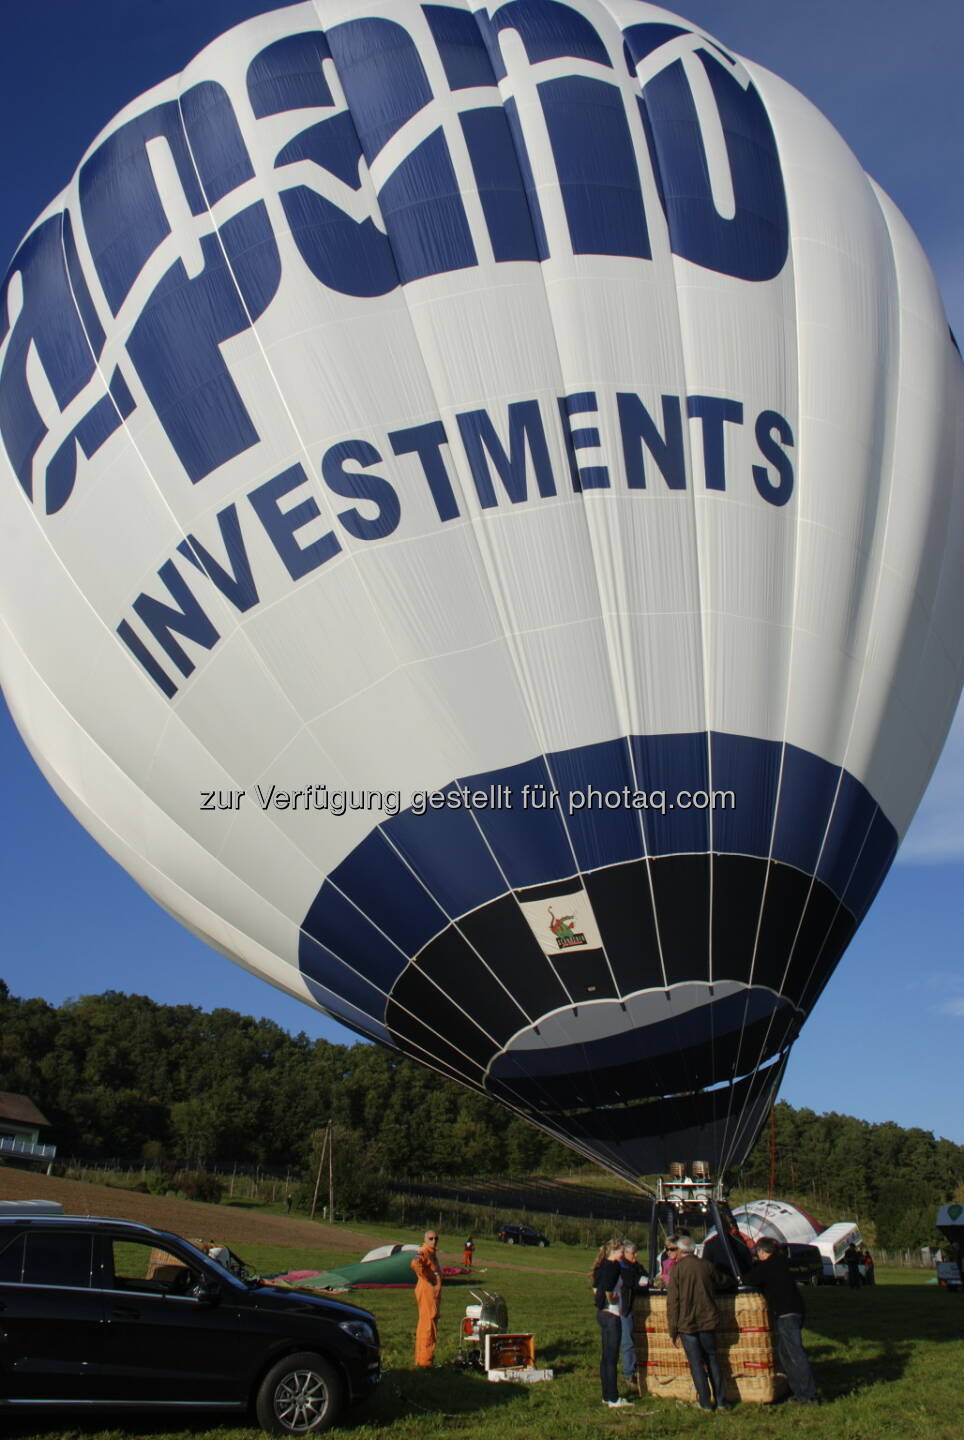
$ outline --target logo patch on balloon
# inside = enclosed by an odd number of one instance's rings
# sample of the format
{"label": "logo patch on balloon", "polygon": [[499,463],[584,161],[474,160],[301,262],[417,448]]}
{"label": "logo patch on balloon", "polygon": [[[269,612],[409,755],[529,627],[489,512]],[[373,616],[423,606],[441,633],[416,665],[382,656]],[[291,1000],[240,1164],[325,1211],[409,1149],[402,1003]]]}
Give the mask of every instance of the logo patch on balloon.
{"label": "logo patch on balloon", "polygon": [[587,942],[585,933],[575,931],[572,927],[576,918],[574,914],[556,917],[550,906],[549,913],[550,919],[549,928],[556,939],[557,946],[561,949],[571,948],[575,946],[585,946]]}
{"label": "logo patch on balloon", "polygon": [[547,893],[528,891],[518,892],[520,907],[545,954],[550,958],[564,951],[583,949],[599,949],[602,943],[588,895],[581,884],[576,883],[571,886],[555,886]]}

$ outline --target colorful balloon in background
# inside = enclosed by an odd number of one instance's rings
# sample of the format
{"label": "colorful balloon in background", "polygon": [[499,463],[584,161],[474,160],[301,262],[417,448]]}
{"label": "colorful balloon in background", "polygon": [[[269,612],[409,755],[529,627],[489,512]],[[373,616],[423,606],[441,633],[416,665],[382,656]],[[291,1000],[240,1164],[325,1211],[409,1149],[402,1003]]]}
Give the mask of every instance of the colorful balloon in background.
{"label": "colorful balloon in background", "polygon": [[906,224],[825,120],[793,89],[665,11],[625,0],[516,0],[488,7],[323,2],[273,12],[232,30],[109,125],[14,256],[0,302],[0,676],[25,740],[63,801],[156,900],[229,957],[365,1035],[493,1096],[616,1172],[635,1177],[695,1154],[725,1167],[752,1145],[794,1039],[882,882],[938,757],[962,685],[962,369],[927,263]]}

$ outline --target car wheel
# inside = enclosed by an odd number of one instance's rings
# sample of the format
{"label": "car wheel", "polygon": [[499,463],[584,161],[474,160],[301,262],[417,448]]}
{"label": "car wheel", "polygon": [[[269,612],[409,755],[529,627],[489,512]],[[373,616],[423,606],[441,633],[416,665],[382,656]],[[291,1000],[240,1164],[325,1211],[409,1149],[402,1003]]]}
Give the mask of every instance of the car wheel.
{"label": "car wheel", "polygon": [[817,1287],[820,1283],[820,1276],[815,1272],[811,1272],[809,1276],[808,1283],[811,1287]]}
{"label": "car wheel", "polygon": [[515,1238],[509,1235],[506,1239],[506,1243],[510,1245],[515,1244]]}
{"label": "car wheel", "polygon": [[288,1357],[276,1364],[265,1376],[258,1390],[255,1409],[258,1422],[267,1434],[286,1436],[312,1435],[327,1430],[337,1421],[345,1403],[342,1381],[330,1363],[315,1353],[303,1352]]}
{"label": "car wheel", "polygon": [[546,1248],[548,1242],[544,1239],[540,1239],[537,1243],[538,1243],[539,1248]]}

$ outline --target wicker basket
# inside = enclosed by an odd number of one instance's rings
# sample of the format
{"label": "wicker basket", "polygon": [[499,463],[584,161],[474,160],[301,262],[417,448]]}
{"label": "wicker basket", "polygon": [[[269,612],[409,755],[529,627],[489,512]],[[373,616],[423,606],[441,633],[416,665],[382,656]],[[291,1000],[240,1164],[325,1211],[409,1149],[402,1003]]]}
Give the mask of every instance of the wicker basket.
{"label": "wicker basket", "polygon": [[[787,1387],[784,1377],[778,1373],[767,1376],[747,1375],[728,1375],[724,1366],[726,1399],[731,1402],[773,1403],[786,1395]],[[637,1383],[640,1393],[674,1399],[697,1402],[697,1394],[687,1367],[685,1374],[654,1374],[649,1372],[637,1373]]]}
{"label": "wicker basket", "polygon": [[155,1248],[150,1252],[146,1279],[153,1279],[159,1270],[166,1270],[173,1267],[184,1268],[184,1264],[181,1259],[160,1248]]}
{"label": "wicker basket", "polygon": [[[721,1324],[716,1332],[718,1353],[726,1386],[726,1399],[770,1404],[785,1395],[787,1387],[785,1378],[777,1373],[766,1301],[759,1293],[717,1296]],[[697,1398],[685,1354],[673,1345],[668,1332],[665,1295],[640,1296],[635,1309],[635,1339],[637,1358],[637,1380],[641,1392],[693,1401]]]}
{"label": "wicker basket", "polygon": [[[160,1267],[168,1268],[174,1266],[184,1269],[186,1264],[180,1257],[173,1255],[163,1249],[153,1248],[150,1254],[146,1279],[150,1279],[154,1277],[156,1270]],[[201,1239],[192,1239],[188,1242],[204,1252],[215,1242]]]}

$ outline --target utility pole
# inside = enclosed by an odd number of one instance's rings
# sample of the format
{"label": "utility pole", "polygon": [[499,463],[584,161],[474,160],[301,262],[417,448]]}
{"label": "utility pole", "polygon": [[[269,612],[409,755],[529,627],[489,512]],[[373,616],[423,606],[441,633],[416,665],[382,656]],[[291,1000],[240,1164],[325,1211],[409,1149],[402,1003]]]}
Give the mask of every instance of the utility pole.
{"label": "utility pole", "polygon": [[331,1120],[329,1120],[328,1127],[329,1143],[328,1150],[329,1170],[328,1168],[329,1191],[328,1216],[330,1225],[334,1223],[333,1164],[333,1125]]}
{"label": "utility pole", "polygon": [[[329,1120],[325,1130],[318,1165],[310,1214],[310,1220],[315,1218],[318,1197],[326,1152],[328,1151],[331,1127],[331,1123]],[[331,1183],[329,1189],[329,1198],[330,1200]]]}

